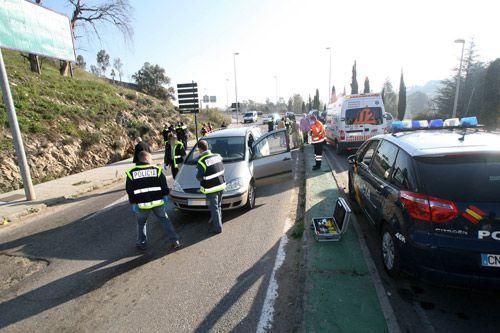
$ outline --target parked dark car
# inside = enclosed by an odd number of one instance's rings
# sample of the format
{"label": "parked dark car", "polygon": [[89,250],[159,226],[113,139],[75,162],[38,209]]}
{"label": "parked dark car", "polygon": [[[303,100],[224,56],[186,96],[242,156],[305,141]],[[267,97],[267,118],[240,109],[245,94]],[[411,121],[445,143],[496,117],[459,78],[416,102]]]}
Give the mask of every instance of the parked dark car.
{"label": "parked dark car", "polygon": [[403,270],[434,281],[453,284],[499,287],[500,283],[500,135],[472,129],[442,129],[405,132],[377,136],[365,142],[355,155],[349,157],[349,195],[353,205],[357,205],[379,233],[382,257],[385,269],[392,276],[396,276]]}

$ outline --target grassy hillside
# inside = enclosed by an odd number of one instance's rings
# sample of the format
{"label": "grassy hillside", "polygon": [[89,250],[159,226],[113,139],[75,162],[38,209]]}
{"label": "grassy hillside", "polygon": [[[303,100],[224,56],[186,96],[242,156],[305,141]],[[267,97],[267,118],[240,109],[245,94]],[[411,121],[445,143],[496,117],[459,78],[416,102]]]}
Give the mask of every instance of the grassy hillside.
{"label": "grassy hillside", "polygon": [[[17,52],[3,51],[19,121],[29,162],[35,182],[40,182],[102,165],[125,158],[130,154],[131,138],[140,135],[155,148],[159,148],[162,144],[160,132],[166,122],[182,120],[192,128],[190,116],[180,116],[174,109],[172,104],[135,91],[117,86],[84,71],[77,69],[73,78],[60,77],[58,70],[58,62],[43,58],[41,76],[30,72],[28,62]],[[21,184],[15,160],[13,144],[3,103],[0,108],[0,192],[18,188]]]}

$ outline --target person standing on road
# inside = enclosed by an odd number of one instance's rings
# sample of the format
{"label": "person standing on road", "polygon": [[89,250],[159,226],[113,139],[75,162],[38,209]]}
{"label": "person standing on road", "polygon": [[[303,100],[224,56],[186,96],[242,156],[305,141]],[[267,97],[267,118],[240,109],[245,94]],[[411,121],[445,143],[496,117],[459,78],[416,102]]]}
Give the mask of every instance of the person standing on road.
{"label": "person standing on road", "polygon": [[175,179],[178,172],[180,168],[180,166],[183,162],[186,155],[185,147],[183,143],[177,139],[177,138],[173,132],[169,136],[168,142],[166,143],[165,148],[164,162],[165,168],[170,166],[173,178]]}
{"label": "person standing on road", "polygon": [[169,127],[168,129],[169,125],[165,123],[164,128],[162,131],[162,135],[164,143],[166,143],[168,141],[169,131]]}
{"label": "person standing on road", "polygon": [[271,117],[268,122],[268,132],[272,132],[274,129],[274,119],[275,118]]}
{"label": "person standing on road", "polygon": [[165,176],[162,172],[162,168],[152,164],[152,155],[146,151],[142,151],[138,154],[139,162],[133,167],[126,172],[126,191],[131,205],[137,219],[137,236],[136,247],[140,250],[145,250],[147,247],[147,228],[146,224],[151,212],[157,217],[162,224],[166,235],[172,244],[172,248],[177,249],[181,246],[178,236],[165,210],[165,204],[167,201],[169,190]]}
{"label": "person standing on road", "polygon": [[323,147],[325,139],[325,129],[323,124],[313,115],[310,117],[311,123],[311,128],[310,126],[311,134],[311,140],[314,147],[315,160],[315,164],[312,169],[314,170],[318,170],[321,168],[322,158]]}
{"label": "person standing on road", "polygon": [[302,135],[300,131],[299,125],[296,121],[292,121],[291,124],[291,132],[292,140],[294,147],[294,148],[303,147]]}
{"label": "person standing on road", "polygon": [[209,222],[211,221],[211,225],[209,232],[218,234],[222,232],[222,213],[221,209],[223,192],[225,188],[224,166],[222,157],[218,154],[212,153],[208,148],[208,144],[206,140],[201,140],[197,143],[197,147],[200,152],[200,156],[197,162],[197,173],[196,177],[200,182],[200,192],[206,195],[211,215]]}
{"label": "person standing on road", "polygon": [[310,121],[308,118],[307,113],[306,115],[304,112],[303,117],[300,121],[300,129],[302,133],[303,137],[304,144],[308,144],[308,139],[310,127]]}
{"label": "person standing on road", "polygon": [[184,148],[187,148],[188,133],[188,129],[186,125],[182,122],[181,123],[181,132],[182,136],[178,138],[184,145]]}
{"label": "person standing on road", "polygon": [[145,151],[149,153],[151,153],[151,149],[149,145],[147,143],[143,142],[141,137],[137,137],[134,141],[134,152],[133,163],[137,164],[139,161],[139,155],[141,151]]}

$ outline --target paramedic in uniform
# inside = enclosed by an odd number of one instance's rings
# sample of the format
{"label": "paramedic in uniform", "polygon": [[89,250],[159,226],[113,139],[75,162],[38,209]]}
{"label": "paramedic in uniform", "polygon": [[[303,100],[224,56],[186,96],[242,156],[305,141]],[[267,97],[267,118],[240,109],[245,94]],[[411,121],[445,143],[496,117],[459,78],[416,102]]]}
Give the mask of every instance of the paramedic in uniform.
{"label": "paramedic in uniform", "polygon": [[314,149],[315,159],[315,164],[312,169],[315,170],[320,170],[322,161],[323,146],[325,139],[325,129],[323,124],[313,115],[310,118],[311,127],[310,125],[311,137],[311,141],[313,145]]}
{"label": "paramedic in uniform", "polygon": [[179,238],[172,224],[167,215],[165,208],[166,198],[169,194],[169,190],[165,176],[162,172],[162,168],[158,166],[152,165],[152,158],[151,154],[145,151],[141,151],[138,155],[139,161],[137,164],[126,172],[126,189],[130,203],[137,219],[137,238],[136,247],[141,250],[147,249],[147,232],[146,221],[152,212],[162,224],[166,235],[171,243],[174,249],[178,249],[180,246]]}
{"label": "paramedic in uniform", "polygon": [[201,140],[196,144],[200,152],[200,156],[197,162],[197,173],[196,177],[200,182],[200,192],[206,195],[211,216],[209,223],[211,220],[211,226],[209,231],[217,234],[222,232],[222,213],[221,209],[222,197],[225,186],[224,167],[222,157],[218,154],[212,153],[208,148],[208,144],[205,140]]}

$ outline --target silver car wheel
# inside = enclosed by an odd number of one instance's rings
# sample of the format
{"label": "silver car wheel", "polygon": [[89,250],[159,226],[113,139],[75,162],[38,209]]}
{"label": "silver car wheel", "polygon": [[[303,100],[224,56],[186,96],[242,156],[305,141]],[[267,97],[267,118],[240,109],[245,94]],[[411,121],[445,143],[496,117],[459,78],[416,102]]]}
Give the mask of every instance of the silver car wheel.
{"label": "silver car wheel", "polygon": [[385,231],[383,235],[382,242],[382,252],[383,256],[384,264],[388,270],[392,270],[392,269],[394,265],[395,256],[394,243],[393,239],[391,235],[388,231]]}

